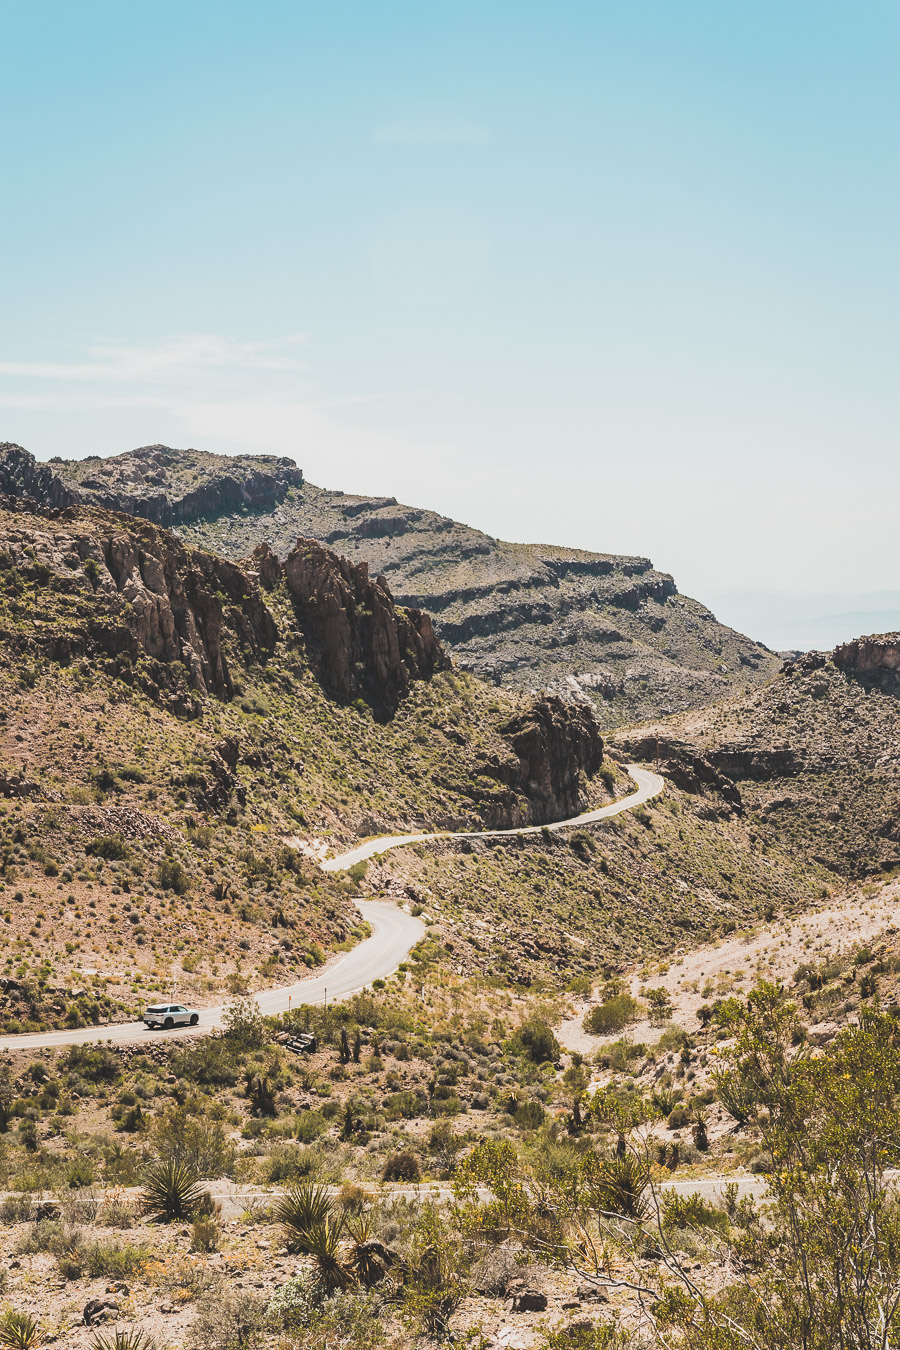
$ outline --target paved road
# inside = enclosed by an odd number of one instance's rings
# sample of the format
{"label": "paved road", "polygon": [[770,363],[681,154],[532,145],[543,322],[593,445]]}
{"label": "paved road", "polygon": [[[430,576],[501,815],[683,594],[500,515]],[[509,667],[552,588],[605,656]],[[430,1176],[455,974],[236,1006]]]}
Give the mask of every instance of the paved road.
{"label": "paved road", "polygon": [[321,864],[324,871],[340,871],[394,848],[427,841],[476,837],[491,838],[538,833],[545,829],[555,831],[595,822],[634,808],[660,794],[664,789],[664,780],[659,774],[632,764],[627,767],[631,776],[638,785],[638,790],[627,797],[590,812],[545,826],[530,826],[503,830],[423,833],[380,837],[365,842]]}
{"label": "paved road", "polygon": [[[302,1003],[315,1004],[341,999],[393,973],[425,933],[422,922],[394,905],[375,901],[358,901],[356,906],[371,925],[373,934],[318,975],[256,995],[256,1001],[264,1015],[278,1014]],[[411,842],[479,836],[487,838],[536,833],[545,828],[555,831],[604,819],[639,806],[664,791],[664,781],[657,773],[629,764],[629,771],[639,790],[617,802],[552,825],[480,832],[444,832],[383,837],[371,840],[321,864],[325,872],[348,870],[353,864]],[[197,1028],[177,1028],[165,1033],[148,1030],[141,1022],[0,1037],[0,1050],[44,1048],[103,1042],[131,1044],[209,1032],[222,1026],[225,1004],[202,1010]]]}
{"label": "paved road", "polygon": [[[423,923],[390,902],[360,901],[356,905],[371,926],[373,934],[317,975],[284,987],[259,993],[254,997],[264,1015],[277,1014],[303,1003],[316,1004],[345,998],[371,984],[373,980],[391,975],[426,932]],[[141,1022],[0,1037],[0,1050],[54,1047],[101,1042],[128,1043],[152,1042],[221,1028],[225,1004],[203,1009],[197,1029],[177,1028],[167,1032],[150,1031]]]}

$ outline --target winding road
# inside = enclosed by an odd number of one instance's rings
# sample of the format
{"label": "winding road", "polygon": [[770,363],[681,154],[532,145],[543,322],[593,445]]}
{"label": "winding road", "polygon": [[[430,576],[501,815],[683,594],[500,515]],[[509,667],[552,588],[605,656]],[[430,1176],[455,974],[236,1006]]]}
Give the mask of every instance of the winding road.
{"label": "winding road", "polygon": [[[376,901],[356,901],[358,909],[371,928],[371,935],[316,975],[254,996],[263,1015],[276,1015],[301,1004],[314,1004],[343,999],[394,972],[425,933],[424,923],[391,903]],[[629,773],[638,786],[637,791],[618,801],[579,816],[545,826],[530,826],[504,830],[422,833],[372,839],[320,864],[328,872],[346,871],[354,864],[406,844],[472,837],[493,838],[553,831],[589,824],[635,808],[663,792],[665,782],[659,774],[632,764],[628,766]],[[149,1030],[141,1023],[124,1023],[0,1037],[0,1050],[49,1048],[93,1043],[138,1044],[176,1037],[207,1033],[222,1027],[226,1003],[201,1010],[196,1028],[176,1028],[164,1033]]]}

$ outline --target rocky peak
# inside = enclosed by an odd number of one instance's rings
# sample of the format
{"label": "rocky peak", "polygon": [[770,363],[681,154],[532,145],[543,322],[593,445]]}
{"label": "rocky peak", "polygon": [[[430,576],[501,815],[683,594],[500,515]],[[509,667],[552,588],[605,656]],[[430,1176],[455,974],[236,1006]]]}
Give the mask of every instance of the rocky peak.
{"label": "rocky peak", "polygon": [[[585,792],[586,781],[598,771],[603,759],[603,742],[597,722],[591,710],[584,703],[568,704],[556,696],[546,696],[508,721],[500,730],[511,746],[511,754],[503,758],[495,756],[480,764],[480,772],[495,779],[527,801],[528,809],[514,820],[515,824],[542,824],[576,815],[587,803]],[[497,810],[509,809],[498,801]]]}
{"label": "rocky peak", "polygon": [[223,456],[153,444],[120,455],[103,458],[94,455],[78,461],[53,460],[41,465],[22,446],[0,444],[0,489],[10,495],[27,496],[41,505],[58,506],[84,504],[129,514],[169,527],[230,513],[275,511],[292,487],[303,485],[303,474],[291,459],[272,456]]}
{"label": "rocky peak", "polygon": [[[430,616],[415,608],[405,610],[396,605],[383,576],[371,580],[366,562],[352,564],[314,540],[301,540],[283,562],[283,572],[298,622],[307,637],[313,663],[324,686],[342,702],[362,696],[381,720],[391,717],[413,679],[424,678],[451,664],[436,638]],[[274,572],[269,554],[255,555],[261,568]]]}

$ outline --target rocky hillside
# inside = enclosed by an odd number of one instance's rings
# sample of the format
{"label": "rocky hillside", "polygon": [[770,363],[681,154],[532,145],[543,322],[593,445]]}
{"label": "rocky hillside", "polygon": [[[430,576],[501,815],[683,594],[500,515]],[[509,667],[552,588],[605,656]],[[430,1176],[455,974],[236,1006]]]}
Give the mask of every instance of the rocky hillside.
{"label": "rocky hillside", "polygon": [[18,446],[0,447],[0,491],[28,495],[45,504],[89,503],[177,526],[185,541],[239,561],[264,543],[283,558],[301,537],[317,539],[355,561],[366,560],[372,573],[383,576],[398,603],[431,613],[439,640],[452,651],[455,665],[497,684],[528,690],[549,689],[569,699],[583,695],[594,701],[601,723],[607,726],[705,705],[733,691],[757,685],[778,671],[779,660],[767,649],[717,622],[701,603],[679,594],[672,578],[654,569],[649,560],[546,546],[505,543],[436,513],[400,505],[393,497],[361,497],[313,487],[290,461],[258,456],[226,457],[154,446],[110,458],[40,464]]}
{"label": "rocky hillside", "polygon": [[900,633],[863,637],[827,653],[811,652],[785,664],[781,675],[766,687],[709,708],[617,736],[620,749],[650,758],[657,757],[677,782],[696,781],[713,809],[740,812],[761,838],[775,838],[836,873],[859,878],[900,867]]}
{"label": "rocky hillside", "polygon": [[554,700],[531,702],[453,671],[426,614],[397,606],[384,582],[313,541],[299,541],[283,560],[260,548],[249,568],[194,548],[152,523],[82,505],[47,510],[24,498],[0,498],[0,914],[0,979],[23,980],[31,990],[28,1022],[70,1016],[63,990],[86,969],[99,981],[93,1004],[102,1014],[167,984],[175,962],[185,994],[278,981],[359,934],[359,918],[350,901],[357,882],[321,874],[316,863],[329,844],[396,829],[542,823],[605,798],[603,743],[589,711]]}

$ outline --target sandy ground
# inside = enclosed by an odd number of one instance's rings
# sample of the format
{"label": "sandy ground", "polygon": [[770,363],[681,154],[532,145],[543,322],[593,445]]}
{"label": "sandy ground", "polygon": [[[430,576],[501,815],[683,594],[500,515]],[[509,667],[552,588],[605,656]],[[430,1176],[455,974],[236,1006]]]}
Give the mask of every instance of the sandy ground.
{"label": "sandy ground", "polygon": [[[896,922],[900,911],[900,883],[894,880],[868,895],[865,888],[855,888],[820,910],[742,930],[714,943],[675,955],[668,963],[648,964],[633,972],[630,981],[631,992],[639,997],[646,988],[666,987],[673,1005],[672,1022],[692,1032],[698,1028],[697,1008],[713,999],[749,988],[760,978],[789,982],[798,966],[805,962],[822,963],[827,957],[875,940]],[[580,1000],[556,1034],[567,1050],[589,1054],[621,1035],[592,1036],[583,1031],[583,1019],[593,1002]],[[643,1020],[628,1029],[633,1041],[654,1044],[659,1038],[662,1028]]]}

